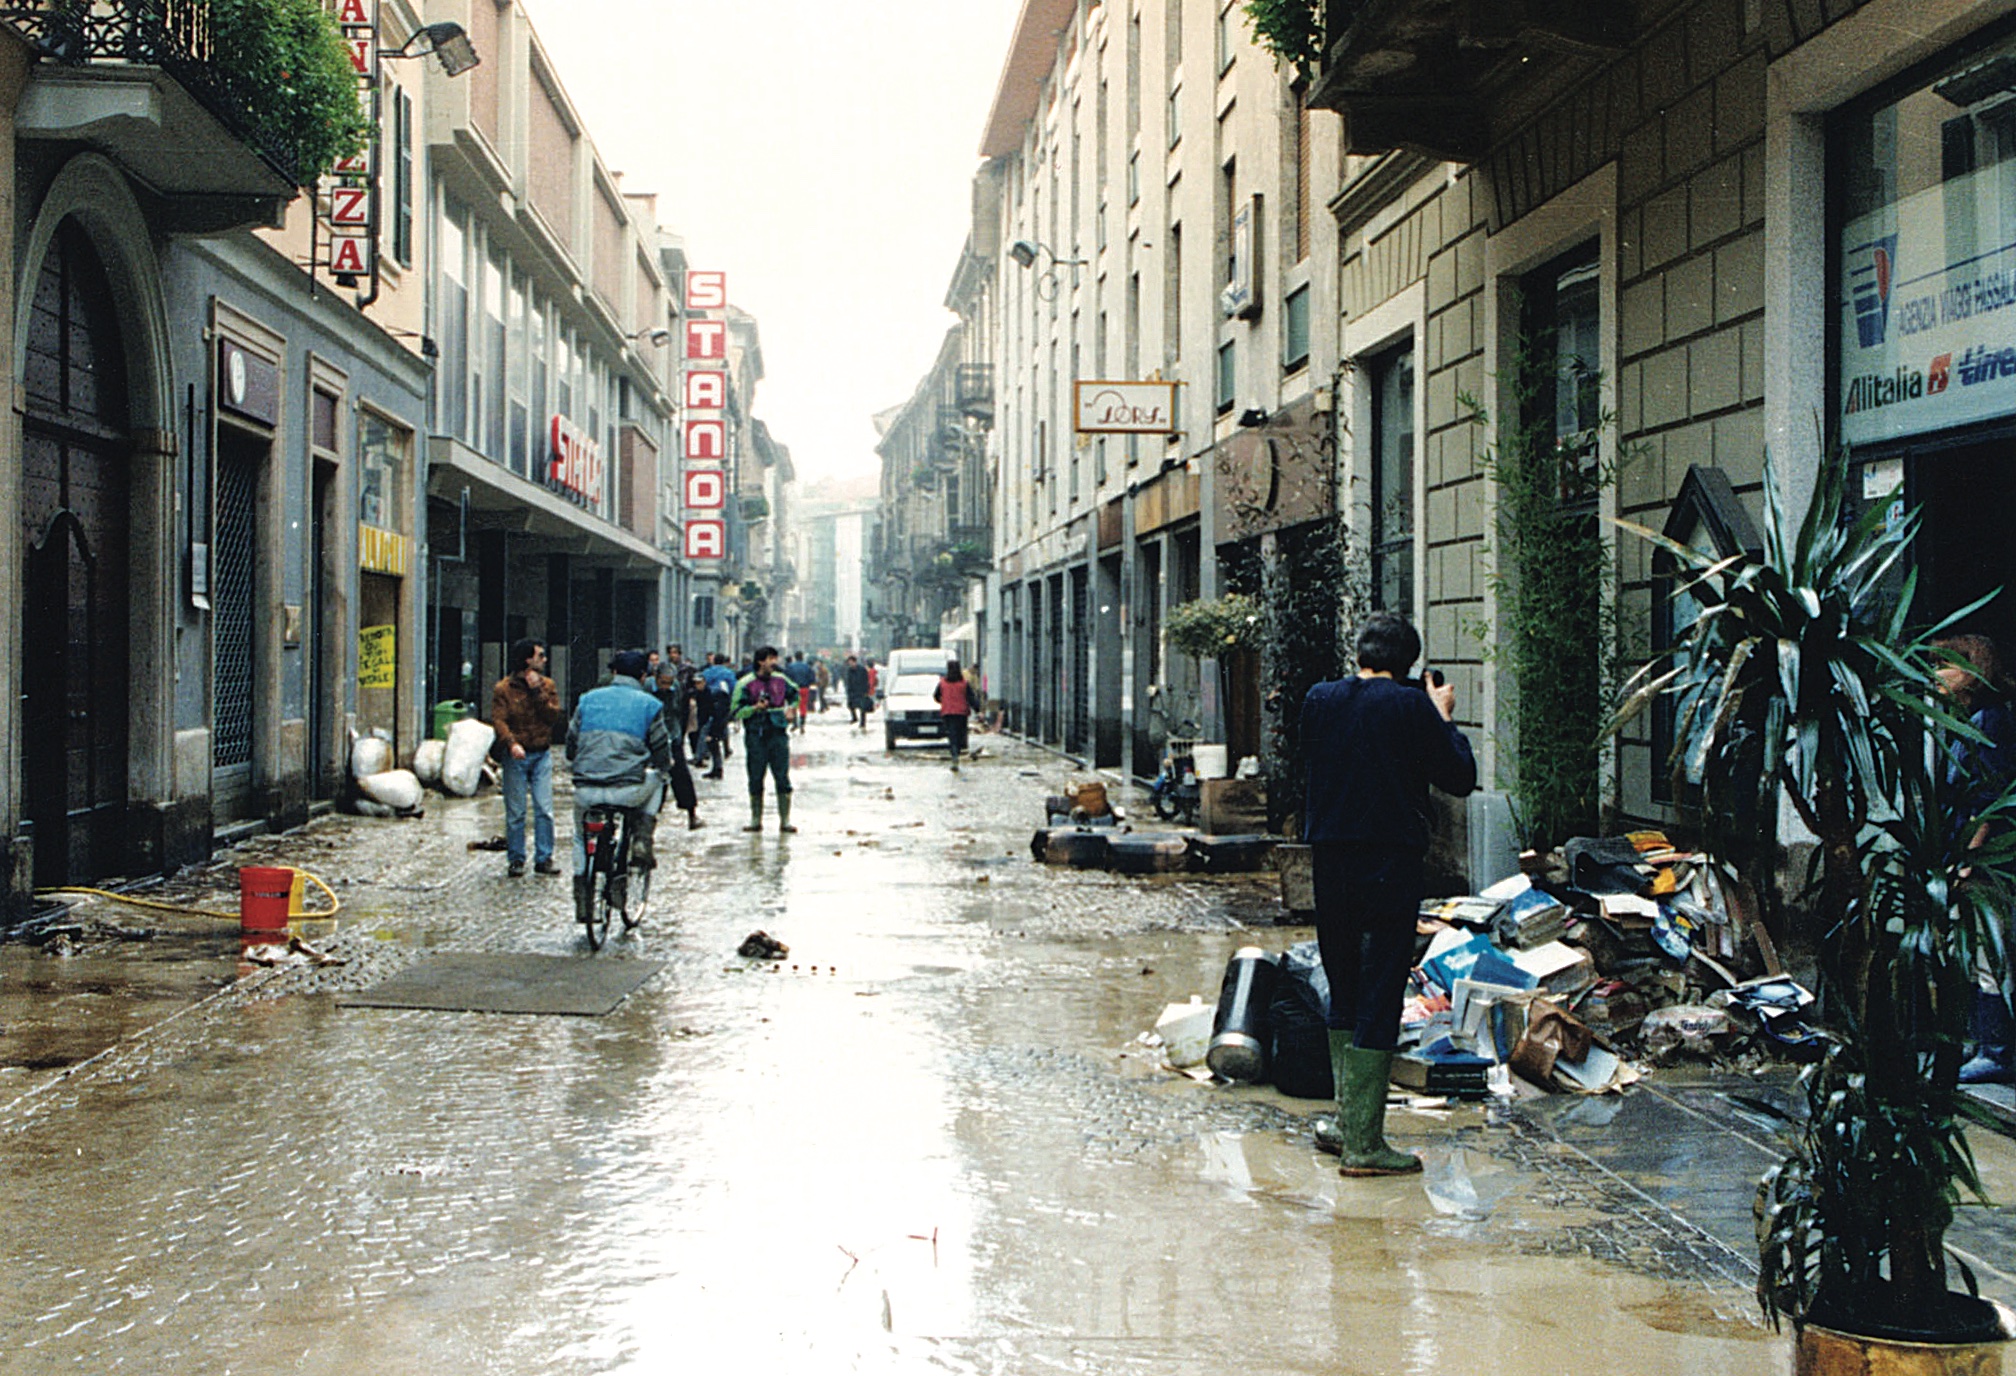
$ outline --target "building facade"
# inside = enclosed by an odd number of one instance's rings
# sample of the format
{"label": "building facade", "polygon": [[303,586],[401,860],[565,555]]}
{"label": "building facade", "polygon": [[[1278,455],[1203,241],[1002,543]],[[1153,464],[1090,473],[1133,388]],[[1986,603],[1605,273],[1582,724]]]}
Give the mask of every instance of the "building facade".
{"label": "building facade", "polygon": [[[1236,556],[1250,565],[1264,539],[1333,514],[1328,472],[1336,362],[1334,316],[1316,305],[1335,294],[1334,228],[1323,210],[1335,186],[1335,120],[1309,116],[1291,76],[1251,43],[1241,4],[1199,0],[1147,0],[1134,3],[1026,3],[983,137],[977,229],[1006,250],[993,254],[992,344],[998,460],[994,490],[994,581],[986,610],[1001,645],[990,687],[1012,728],[1104,766],[1150,775],[1166,735],[1257,730],[1257,702],[1221,700],[1217,664],[1171,653],[1161,629],[1171,607],[1230,590]],[[1087,433],[1074,406],[1080,385],[1112,381],[1173,383],[1173,414],[1139,433]],[[1241,486],[1258,466],[1269,474],[1256,501]],[[1267,487],[1299,494],[1284,505]]]}
{"label": "building facade", "polygon": [[[2012,580],[1987,522],[2012,471],[1995,456],[2016,414],[2000,365],[2008,238],[2005,56],[2016,34],[2009,2],[1664,0],[1607,10],[1325,7],[1332,44],[1306,83],[1251,45],[1241,6],[1206,0],[1027,0],[983,140],[983,224],[1010,250],[997,255],[995,568],[985,604],[1002,632],[996,689],[1014,729],[1102,765],[1151,774],[1162,737],[1189,720],[1242,755],[1266,750],[1262,695],[1285,674],[1253,653],[1204,664],[1171,651],[1163,623],[1183,603],[1292,582],[1314,542],[1341,537],[1356,581],[1331,615],[1304,617],[1315,656],[1335,663],[1341,620],[1379,606],[1414,618],[1477,746],[1488,791],[1444,819],[1441,856],[1449,873],[1502,866],[1520,791],[1519,690],[1504,654],[1505,497],[1494,465],[1509,443],[1537,444],[1576,470],[1562,491],[1598,530],[1619,517],[1733,553],[1759,527],[1767,448],[1795,512],[1827,452],[1850,448],[1857,501],[1925,513],[1916,559],[1925,613],[1941,616]],[[1623,669],[1670,642],[1675,615],[1649,545],[1603,534]],[[1655,712],[1600,759],[1603,815],[1679,822],[1664,764],[1670,728]],[[1074,383],[1112,379],[1178,383],[1168,434],[1087,435],[1073,421]],[[2016,609],[1998,600],[1971,618],[1979,630],[2016,637]]]}

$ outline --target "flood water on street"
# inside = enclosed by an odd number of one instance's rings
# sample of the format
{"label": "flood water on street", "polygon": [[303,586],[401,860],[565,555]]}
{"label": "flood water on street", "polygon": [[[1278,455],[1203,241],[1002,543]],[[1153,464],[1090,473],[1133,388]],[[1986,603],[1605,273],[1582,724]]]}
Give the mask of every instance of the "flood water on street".
{"label": "flood water on street", "polygon": [[[347,904],[330,937],[351,965],[263,977],[195,1003],[235,962],[191,937],[173,961],[182,995],[139,1004],[111,1052],[66,1073],[60,1054],[9,1060],[0,1085],[0,1371],[571,1373],[703,1369],[734,1372],[1773,1373],[1786,1369],[1786,1341],[1759,1325],[1741,1265],[1502,1116],[1477,1108],[1393,1115],[1394,1137],[1428,1158],[1421,1178],[1347,1182],[1310,1144],[1311,1103],[1172,1077],[1136,1039],[1167,1001],[1214,991],[1229,951],[1308,935],[1271,929],[1272,890],[1254,880],[1129,880],[1033,865],[1026,838],[1069,766],[1011,743],[955,777],[936,754],[890,757],[834,715],[814,723],[795,760],[798,836],[745,836],[740,757],[702,795],[709,827],[691,837],[667,815],[656,911],[644,930],[592,956],[573,934],[565,879],[504,878],[502,856],[466,849],[501,828],[498,798],[431,802],[421,822],[330,818],[256,851],[330,877]],[[341,1008],[334,997],[434,950],[530,951],[589,960],[664,959],[669,966],[607,1018],[531,1017]],[[111,1000],[165,959],[136,947],[105,955]],[[783,962],[743,961],[734,949],[756,927],[790,943]],[[51,956],[7,948],[0,1000]],[[60,1018],[43,999],[0,1004],[8,1022]]]}

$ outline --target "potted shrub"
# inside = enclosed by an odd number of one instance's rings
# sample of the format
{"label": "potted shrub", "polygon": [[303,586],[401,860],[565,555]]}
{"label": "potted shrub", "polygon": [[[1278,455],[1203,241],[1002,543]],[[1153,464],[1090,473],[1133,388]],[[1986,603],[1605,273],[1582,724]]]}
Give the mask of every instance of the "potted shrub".
{"label": "potted shrub", "polygon": [[1789,1154],[1759,1185],[1760,1303],[1774,1323],[1790,1317],[1798,1333],[1800,1371],[1863,1371],[1871,1347],[1902,1346],[1935,1363],[1910,1370],[1982,1370],[1980,1352],[2010,1337],[2006,1312],[1979,1299],[1964,1264],[1949,1268],[1943,1237],[1964,1192],[1982,1194],[1963,1129],[1971,1108],[1956,1084],[1978,971],[1989,971],[2010,992],[2002,934],[2016,863],[2010,793],[1977,814],[1947,779],[1951,745],[1981,735],[1947,709],[1935,673],[1949,659],[1930,642],[1979,603],[1922,632],[1911,628],[1913,576],[1898,580],[1918,523],[1888,519],[1882,503],[1856,521],[1846,521],[1847,457],[1825,461],[1810,508],[1794,529],[1767,459],[1763,556],[1718,559],[1639,527],[1628,527],[1672,554],[1699,612],[1670,655],[1652,665],[1616,725],[1663,692],[1675,698],[1675,767],[1698,792],[1702,811],[1750,809],[1770,826],[1782,795],[1818,842],[1806,892],[1829,1049],[1802,1077],[1806,1114],[1787,1123]]}

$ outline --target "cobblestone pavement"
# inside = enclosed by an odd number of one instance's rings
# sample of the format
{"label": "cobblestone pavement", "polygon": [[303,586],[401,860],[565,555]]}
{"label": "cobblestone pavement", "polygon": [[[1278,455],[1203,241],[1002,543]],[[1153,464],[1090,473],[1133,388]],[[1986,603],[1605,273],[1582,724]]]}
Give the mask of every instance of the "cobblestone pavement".
{"label": "cobblestone pavement", "polygon": [[[262,839],[165,893],[223,901],[232,865],[270,858],[328,877],[345,910],[310,933],[349,964],[236,976],[233,935],[197,920],[147,919],[181,935],[90,950],[68,961],[12,946],[0,964],[0,1260],[0,1371],[565,1373],[702,1369],[736,1372],[1778,1372],[1785,1345],[1755,1322],[1744,1259],[1524,1120],[1476,1110],[1395,1115],[1395,1136],[1427,1156],[1423,1178],[1345,1182],[1309,1144],[1310,1103],[1171,1077],[1135,1039],[1167,1001],[1212,990],[1232,948],[1281,942],[1270,879],[1125,879],[1033,865],[1026,844],[1043,796],[1068,776],[1054,756],[982,738],[991,757],[954,776],[937,754],[895,757],[831,718],[814,723],[793,761],[800,835],[745,835],[739,756],[703,794],[704,831],[661,826],[659,904],[644,929],[592,956],[574,933],[564,879],[504,878],[502,856],[466,848],[501,829],[499,800],[433,801],[422,821],[325,818],[298,835]],[[497,950],[670,964],[609,1017],[537,1018],[340,1008],[335,996],[438,950]],[[774,966],[733,954],[759,926],[792,946]]]}

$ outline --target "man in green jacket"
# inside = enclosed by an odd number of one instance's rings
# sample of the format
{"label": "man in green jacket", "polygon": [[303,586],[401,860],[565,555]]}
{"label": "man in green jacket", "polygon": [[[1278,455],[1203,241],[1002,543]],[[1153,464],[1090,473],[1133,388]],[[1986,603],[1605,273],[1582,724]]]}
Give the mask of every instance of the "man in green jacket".
{"label": "man in green jacket", "polygon": [[745,725],[745,756],[749,782],[752,820],[744,831],[762,831],[764,778],[766,769],[774,781],[782,834],[798,830],[790,823],[792,786],[789,775],[789,711],[797,696],[796,686],[777,671],[778,650],[766,645],[755,652],[753,672],[739,680],[730,703],[731,718]]}

